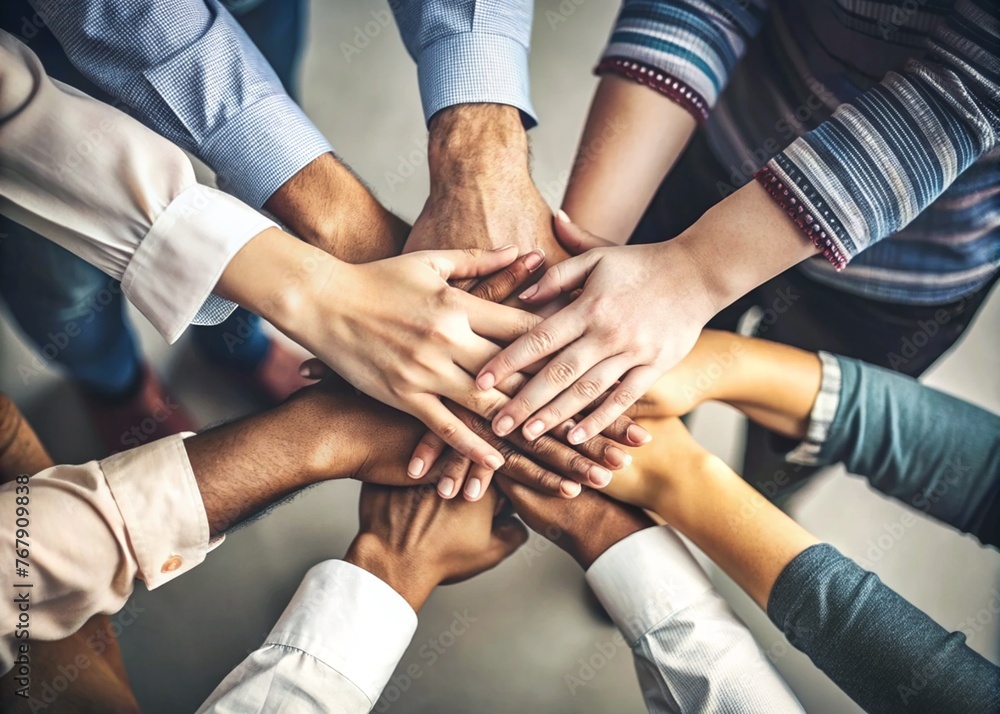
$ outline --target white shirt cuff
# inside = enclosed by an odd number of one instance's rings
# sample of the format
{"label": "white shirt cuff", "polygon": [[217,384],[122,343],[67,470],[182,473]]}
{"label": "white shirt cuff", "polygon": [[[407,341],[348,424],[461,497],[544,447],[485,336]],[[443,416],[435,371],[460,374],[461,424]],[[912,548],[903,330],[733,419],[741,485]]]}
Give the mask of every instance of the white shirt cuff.
{"label": "white shirt cuff", "polygon": [[658,526],[642,530],[618,542],[602,554],[592,565],[586,574],[587,581],[628,642],[631,648],[650,629],[674,613],[692,604],[713,588],[709,579],[680,539],[669,526]]}
{"label": "white shirt cuff", "polygon": [[417,614],[392,587],[362,568],[341,560],[329,560],[318,564],[308,571],[292,600],[264,643],[288,647],[305,652],[341,674],[356,685],[374,705],[410,642],[417,627]]}
{"label": "white shirt cuff", "polygon": [[137,249],[124,272],[121,282],[124,294],[150,321],[169,343],[175,342],[189,324],[216,324],[227,318],[236,305],[211,294],[213,289],[233,256],[255,236],[267,228],[276,227],[274,222],[231,196],[215,189],[197,184],[182,191],[157,218]]}
{"label": "white shirt cuff", "polygon": [[828,436],[839,406],[842,381],[841,369],[836,356],[826,352],[818,352],[822,367],[821,387],[811,411],[805,439],[784,457],[787,462],[805,465],[815,465],[819,463],[819,456]]}
{"label": "white shirt cuff", "polygon": [[183,443],[184,439],[194,434],[187,432],[162,439],[112,456],[101,461],[100,465],[123,518],[128,537],[138,565],[138,574],[150,590],[159,587],[201,563],[207,553],[221,542],[221,538],[209,543],[209,526],[200,491]]}

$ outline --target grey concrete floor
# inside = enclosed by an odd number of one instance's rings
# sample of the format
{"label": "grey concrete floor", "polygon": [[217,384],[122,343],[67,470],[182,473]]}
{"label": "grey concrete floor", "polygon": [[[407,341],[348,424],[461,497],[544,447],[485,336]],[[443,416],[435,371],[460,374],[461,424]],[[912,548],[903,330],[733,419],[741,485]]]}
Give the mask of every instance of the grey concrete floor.
{"label": "grey concrete floor", "polygon": [[[571,691],[565,679],[614,632],[584,604],[582,575],[570,559],[534,535],[524,550],[492,572],[464,584],[439,589],[421,612],[419,629],[398,670],[417,664],[421,675],[390,701],[381,702],[378,711],[514,713],[643,712],[629,654],[620,652],[580,690]],[[356,530],[356,483],[334,483],[315,488],[261,521],[233,535],[197,569],[151,594],[140,586],[134,597],[140,617],[122,633],[123,653],[141,704],[151,714],[175,714],[194,710],[220,679],[263,639],[307,569],[318,560],[341,556]],[[313,2],[302,94],[306,110],[381,199],[410,221],[418,215],[428,188],[424,154],[425,133],[413,66],[392,25],[378,32],[359,53],[343,53],[374,12],[386,8],[382,0],[361,0],[351,3]],[[905,509],[872,492],[861,480],[832,469],[819,477],[790,505],[791,513],[812,531],[872,568],[888,583],[946,627],[959,630],[968,619],[980,616],[981,631],[971,630],[971,646],[995,663],[1000,661],[1000,625],[986,608],[1000,584],[1000,554],[920,516],[874,563],[868,552],[872,542],[899,521]],[[557,206],[594,85],[590,70],[605,40],[616,5],[596,0],[539,0],[536,9],[531,68],[534,100],[542,124],[532,132],[535,178],[547,199]],[[21,404],[58,460],[78,463],[98,453],[77,398],[56,370],[24,378],[19,370],[32,356],[4,314],[0,324],[0,385]],[[202,363],[184,339],[171,349],[132,311],[146,353],[186,407],[205,424],[249,412],[257,406]],[[1000,412],[1000,299],[994,294],[961,344],[926,377],[927,383]],[[829,714],[859,710],[801,654],[791,650],[765,616],[709,564],[710,572],[810,712]],[[695,415],[694,434],[731,462],[738,451],[740,419],[727,409],[710,405]],[[457,609],[477,618],[470,629],[433,663],[419,649],[448,627]]]}

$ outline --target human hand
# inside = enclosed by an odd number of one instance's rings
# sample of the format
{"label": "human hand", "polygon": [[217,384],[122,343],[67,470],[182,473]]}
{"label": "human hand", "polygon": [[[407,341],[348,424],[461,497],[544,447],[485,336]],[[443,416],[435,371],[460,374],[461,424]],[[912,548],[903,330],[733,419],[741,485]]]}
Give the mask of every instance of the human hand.
{"label": "human hand", "polygon": [[[562,458],[546,461],[563,475],[573,475],[580,482],[599,488],[606,484],[611,475],[606,469],[593,467],[588,460],[579,458],[559,441],[565,442],[567,433],[575,423],[570,420],[562,424],[553,433],[558,441],[549,443],[549,437],[528,443],[519,434],[511,438],[513,444],[504,442],[498,447],[508,459],[514,456],[548,454]],[[575,448],[595,462],[611,469],[621,468],[630,458],[615,444],[635,446],[648,442],[648,435],[629,418],[621,417],[603,432],[607,439],[599,436]],[[443,475],[438,482],[440,495],[447,499],[462,493],[466,499],[474,500],[488,487],[494,471],[478,465],[473,466],[467,458],[450,449],[444,457]],[[525,283],[533,272],[541,266],[543,257],[540,251],[533,251],[520,257],[500,271],[482,280],[470,290],[470,295],[494,302],[501,302]],[[443,454],[447,445],[432,432],[428,432],[415,449],[407,472],[417,480],[425,475]],[[517,373],[496,387],[505,394],[511,395],[526,382],[526,377]],[[547,484],[537,478],[525,479],[507,467],[506,472],[516,480],[549,492]],[[576,483],[567,481],[562,484],[561,494],[571,498],[580,492]],[[483,422],[470,414],[471,422],[463,416],[463,421],[478,432]],[[491,430],[483,438],[494,437]]]}
{"label": "human hand", "polygon": [[489,417],[508,398],[496,390],[479,391],[470,376],[497,348],[489,339],[508,341],[528,328],[536,318],[516,309],[479,300],[447,284],[449,279],[487,275],[509,264],[517,256],[514,248],[493,251],[442,251],[417,253],[361,265],[339,262],[314,271],[310,302],[297,311],[298,316],[289,333],[358,389],[395,408],[417,417],[451,446],[477,464],[496,470],[504,463],[501,454],[459,420],[440,400],[443,396],[480,415]]}
{"label": "human hand", "polygon": [[510,501],[518,515],[533,530],[543,535],[573,557],[586,571],[598,557],[614,544],[634,533],[655,524],[647,515],[638,509],[618,503],[599,492],[588,489],[572,501],[566,502],[539,493],[500,474],[495,482]]}
{"label": "human hand", "polygon": [[496,566],[527,540],[527,530],[515,517],[499,512],[499,494],[493,488],[478,502],[450,501],[438,498],[431,487],[397,488],[365,484],[362,489],[359,507],[359,531],[344,559],[369,571],[392,586],[417,612],[436,585],[461,582]]}
{"label": "human hand", "polygon": [[[281,409],[293,412],[285,429],[293,431],[297,438],[306,434],[305,444],[296,447],[308,463],[312,481],[348,476],[364,482],[398,486],[433,483],[444,498],[456,497],[467,479],[477,479],[478,493],[465,492],[466,500],[477,500],[485,494],[492,476],[492,469],[486,473],[453,450],[416,478],[406,474],[406,460],[424,429],[420,423],[350,388],[320,360],[312,359],[303,364],[302,376],[323,381],[295,393]],[[508,442],[493,434],[488,421],[453,403],[447,405],[463,423],[501,452],[505,459],[504,472],[517,481],[549,494],[571,499],[580,493],[580,483],[602,486],[611,478],[610,469],[620,468],[631,459],[620,447],[626,437],[618,436],[619,442],[602,436],[575,449],[550,436],[529,443],[519,437]],[[621,426],[634,426],[631,421],[623,420]]]}
{"label": "human hand", "polygon": [[[472,248],[489,249],[514,243],[522,253],[541,248],[550,266],[569,256],[555,239],[552,226],[552,212],[530,178],[527,137],[517,108],[504,105],[475,104],[450,107],[435,114],[430,124],[428,158],[431,181],[430,194],[406,241],[404,252],[433,249]],[[465,281],[458,286],[467,289],[473,283]]]}
{"label": "human hand", "polygon": [[[703,326],[718,309],[703,283],[701,269],[681,243],[671,243],[592,249],[549,270],[541,280],[522,294],[521,299],[532,304],[543,303],[565,292],[582,288],[582,293],[568,306],[524,334],[483,366],[476,379],[480,389],[490,389],[516,372],[546,357],[551,360],[493,419],[495,433],[504,437],[527,420],[522,432],[527,439],[536,438],[572,414],[578,413],[610,388],[610,395],[569,434],[570,443],[577,444],[592,438],[640,398],[662,374],[691,350]],[[557,231],[570,242],[584,243],[593,239],[563,217],[556,221]]]}

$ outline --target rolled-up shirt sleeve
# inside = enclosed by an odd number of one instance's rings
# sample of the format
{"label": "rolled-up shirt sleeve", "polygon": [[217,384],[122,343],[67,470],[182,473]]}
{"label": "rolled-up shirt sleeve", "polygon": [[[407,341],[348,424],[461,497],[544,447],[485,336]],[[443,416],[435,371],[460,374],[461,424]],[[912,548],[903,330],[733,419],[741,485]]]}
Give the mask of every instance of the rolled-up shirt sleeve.
{"label": "rolled-up shirt sleeve", "polygon": [[250,655],[228,675],[198,711],[216,714],[283,711],[324,713],[334,711],[345,714],[364,714],[373,708],[415,632],[417,621],[416,614],[403,598],[387,584],[367,571],[345,561],[331,560],[316,565],[306,574],[293,598],[262,646]]}
{"label": "rolled-up shirt sleeve", "polygon": [[0,33],[0,211],[86,260],[122,283],[123,292],[169,342],[175,341],[189,324],[215,324],[226,318],[236,305],[211,293],[228,263],[251,238],[275,223],[224,192],[198,184],[190,161],[180,149],[116,109],[48,77],[35,54],[11,35]]}
{"label": "rolled-up shirt sleeve", "polygon": [[395,15],[406,48],[417,64],[418,78],[426,122],[442,109],[459,104],[472,103],[506,104],[518,108],[526,125],[531,127],[537,122],[531,101],[528,64],[533,8],[533,0],[472,0],[464,3],[451,0],[395,0],[389,4]]}
{"label": "rolled-up shirt sleeve", "polygon": [[801,706],[754,640],[753,636],[731,611],[677,535],[667,526],[644,529],[613,545],[593,563],[585,578],[620,630],[633,653],[638,677],[649,712],[656,714],[666,712],[801,712]]}
{"label": "rolled-up shirt sleeve", "polygon": [[[14,528],[0,529],[0,545],[3,549],[5,592],[25,593],[30,602],[30,637],[39,640],[59,640],[75,632],[94,614],[118,612],[132,593],[134,580],[141,579],[152,590],[200,564],[210,548],[208,517],[182,440],[191,434],[182,434],[162,439],[109,458],[80,465],[59,465],[0,486],[0,508],[12,518],[23,508],[26,537]],[[0,598],[0,671],[10,670],[18,641],[15,633],[19,610],[13,597]],[[22,571],[15,570],[15,550],[28,548]]]}

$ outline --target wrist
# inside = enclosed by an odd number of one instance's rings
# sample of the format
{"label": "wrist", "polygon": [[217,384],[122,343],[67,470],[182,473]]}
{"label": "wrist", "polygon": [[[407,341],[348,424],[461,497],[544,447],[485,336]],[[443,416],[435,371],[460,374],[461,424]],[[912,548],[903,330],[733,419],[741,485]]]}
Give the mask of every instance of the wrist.
{"label": "wrist", "polygon": [[608,502],[600,511],[601,516],[598,520],[592,521],[577,532],[566,532],[569,540],[567,550],[585,571],[605,552],[612,546],[627,537],[654,524],[644,513],[636,509],[624,508]]}
{"label": "wrist", "polygon": [[739,478],[718,456],[706,451],[701,451],[683,465],[676,468],[671,467],[670,472],[659,479],[659,490],[655,497],[655,512],[684,535],[689,535],[703,517],[706,510],[713,508],[713,500],[727,481],[732,478]]}
{"label": "wrist", "polygon": [[428,142],[428,158],[432,195],[456,186],[460,188],[474,188],[495,175],[528,174],[528,142],[518,109],[512,106],[495,104],[461,104],[439,111],[431,120]]}
{"label": "wrist", "polygon": [[373,534],[364,532],[358,534],[350,546],[344,559],[376,576],[395,590],[417,613],[440,581],[440,577],[429,568],[420,566],[425,565],[419,557],[414,557],[410,554],[398,552]]}
{"label": "wrist", "polygon": [[304,241],[348,262],[368,262],[399,254],[410,230],[407,224],[382,206],[379,202],[346,166],[329,153],[316,158],[285,183],[269,198],[264,207]]}

